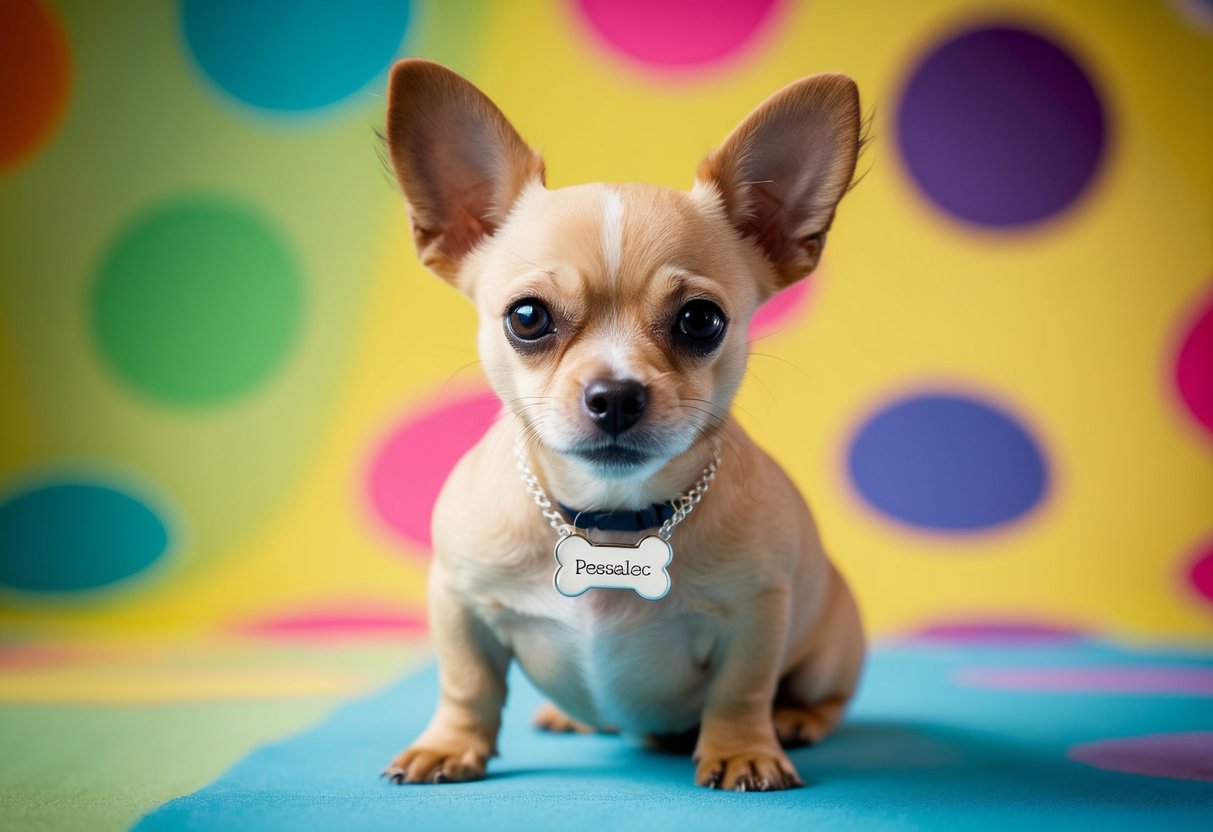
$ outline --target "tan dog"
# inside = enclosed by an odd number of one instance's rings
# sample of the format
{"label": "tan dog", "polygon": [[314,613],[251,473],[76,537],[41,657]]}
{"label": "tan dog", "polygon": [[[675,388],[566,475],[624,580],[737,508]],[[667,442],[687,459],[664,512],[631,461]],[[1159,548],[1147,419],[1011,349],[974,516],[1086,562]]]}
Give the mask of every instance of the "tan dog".
{"label": "tan dog", "polygon": [[[589,184],[551,191],[543,187],[544,165],[491,102],[465,79],[434,63],[406,59],[391,72],[387,135],[390,157],[407,201],[422,263],[466,294],[480,311],[479,350],[490,383],[515,418],[501,419],[455,467],[435,507],[428,609],[440,668],[441,697],[429,727],[384,773],[397,782],[423,783],[480,779],[494,750],[512,659],[555,704],[539,712],[540,727],[569,731],[585,726],[653,737],[698,729],[696,783],[739,790],[784,789],[802,782],[780,745],[819,741],[839,720],[860,674],[866,645],[853,595],[823,551],[814,521],[792,482],[727,414],[747,363],[749,318],[763,300],[814,270],[839,201],[851,183],[861,142],[858,92],[849,77],[816,75],[789,85],[764,102],[701,165],[690,193],[640,184]],[[519,480],[513,449],[519,438],[539,480],[552,498],[579,509],[641,510],[672,499],[693,484],[719,449],[719,476],[699,507],[673,534],[672,590],[659,601],[626,590],[597,588],[571,599],[553,589],[553,546],[559,539]],[[639,533],[591,532],[594,541],[635,542]]]}

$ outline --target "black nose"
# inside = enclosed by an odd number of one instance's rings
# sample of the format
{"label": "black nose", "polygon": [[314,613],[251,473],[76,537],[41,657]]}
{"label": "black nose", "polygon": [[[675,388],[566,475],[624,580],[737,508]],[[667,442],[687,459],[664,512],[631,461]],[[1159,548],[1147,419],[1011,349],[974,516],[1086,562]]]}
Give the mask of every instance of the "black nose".
{"label": "black nose", "polygon": [[584,394],[585,409],[592,420],[604,431],[613,437],[617,436],[634,426],[642,416],[646,401],[645,386],[634,380],[619,381],[600,379],[592,382],[586,387]]}

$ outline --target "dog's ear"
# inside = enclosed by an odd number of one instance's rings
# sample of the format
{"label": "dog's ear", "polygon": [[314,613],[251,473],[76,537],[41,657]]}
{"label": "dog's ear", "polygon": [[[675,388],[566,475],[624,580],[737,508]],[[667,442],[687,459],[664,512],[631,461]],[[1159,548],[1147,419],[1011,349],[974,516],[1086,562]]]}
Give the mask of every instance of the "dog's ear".
{"label": "dog's ear", "polygon": [[839,74],[820,74],[801,79],[778,91],[760,105],[698,167],[697,182],[716,187],[731,222],[742,235],[753,240],[776,269],[776,291],[806,276],[816,267],[838,203],[852,182],[861,141],[861,121],[857,86],[849,77]]}
{"label": "dog's ear", "polygon": [[408,59],[397,62],[391,71],[386,124],[386,136],[391,163],[409,206],[410,218],[419,258],[425,266],[448,281],[455,282],[463,258],[504,221],[518,195],[531,182],[543,183],[544,167],[541,157],[528,147],[500,111],[479,89],[452,71],[428,60]]}

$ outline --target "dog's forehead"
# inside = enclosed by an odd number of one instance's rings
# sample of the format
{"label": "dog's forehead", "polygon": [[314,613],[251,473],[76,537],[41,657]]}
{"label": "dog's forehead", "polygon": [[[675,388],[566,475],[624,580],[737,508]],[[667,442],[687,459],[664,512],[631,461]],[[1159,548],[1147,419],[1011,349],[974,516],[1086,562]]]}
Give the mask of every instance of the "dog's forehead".
{"label": "dog's forehead", "polygon": [[528,266],[556,271],[566,282],[577,278],[587,290],[603,289],[635,296],[666,289],[653,280],[655,276],[682,273],[711,277],[720,269],[721,261],[731,259],[726,244],[732,235],[714,199],[658,186],[628,183],[614,184],[595,183],[552,190],[537,188],[524,195],[515,208],[501,236],[500,244],[519,264],[520,270]]}

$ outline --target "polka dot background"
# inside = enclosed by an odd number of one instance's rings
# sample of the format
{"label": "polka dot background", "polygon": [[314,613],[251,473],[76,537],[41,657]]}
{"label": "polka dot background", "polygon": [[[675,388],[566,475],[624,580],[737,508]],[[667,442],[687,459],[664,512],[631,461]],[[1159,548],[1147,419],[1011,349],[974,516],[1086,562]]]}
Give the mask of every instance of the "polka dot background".
{"label": "polka dot background", "polygon": [[5,113],[0,123],[0,172],[17,165],[26,157],[34,153],[50,139],[66,105],[70,87],[71,63],[65,36],[57,15],[51,8],[35,0],[12,0],[0,6],[0,112]]}
{"label": "polka dot background", "polygon": [[181,404],[208,404],[229,399],[260,385],[285,356],[299,327],[303,304],[300,278],[289,243],[263,219],[245,207],[197,197],[159,207],[121,234],[99,268],[92,303],[92,322],[99,348],[120,376],[149,395]]}
{"label": "polka dot background", "polygon": [[575,4],[586,27],[608,48],[643,70],[659,75],[664,72],[711,69],[736,58],[745,51],[752,48],[764,29],[770,28],[776,21],[786,0],[602,0],[577,0]]}
{"label": "polka dot background", "polygon": [[57,593],[102,587],[119,582],[149,568],[164,556],[170,545],[168,530],[163,519],[148,505],[122,490],[97,484],[66,481],[10,496],[0,507],[0,585],[28,591]]}
{"label": "polka dot background", "polygon": [[961,220],[987,226],[1017,226],[1047,219],[1065,209],[1085,191],[1097,170],[1106,144],[1107,118],[1091,79],[1069,51],[1052,39],[1018,26],[973,27],[932,46],[920,64],[914,67],[898,103],[897,141],[907,167],[921,191],[943,210]]}
{"label": "polka dot background", "polygon": [[183,0],[182,24],[187,46],[207,78],[236,99],[252,106],[279,111],[307,111],[325,107],[343,100],[363,89],[385,70],[395,56],[412,18],[412,3],[405,0],[360,0],[336,5],[318,0],[274,0],[250,4],[233,0]]}
{"label": "polka dot background", "polygon": [[[475,366],[475,320],[466,302],[416,264],[402,207],[375,154],[387,67],[404,54],[447,62],[484,87],[547,158],[551,186],[626,178],[688,187],[698,159],[768,93],[807,73],[841,69],[858,79],[873,126],[864,179],[840,208],[823,270],[768,302],[752,323],[753,356],[736,415],[809,494],[831,550],[856,587],[872,633],[932,641],[992,637],[1037,643],[1100,634],[1205,640],[1213,631],[1213,558],[1207,546],[1213,491],[1213,304],[1210,299],[1213,42],[1185,4],[948,4],[552,0],[511,5],[365,0],[353,3],[194,1],[137,9],[13,0],[0,6],[0,384],[0,620],[34,630],[127,631],[148,621],[273,639],[390,637],[422,630],[430,510],[447,472],[501,410]],[[970,676],[973,686],[1208,685],[1208,680],[1165,669],[1136,677]],[[154,500],[108,479],[63,474],[103,464],[157,489]],[[1075,749],[1074,760],[1115,767],[1118,748]],[[1184,737],[1140,742],[1188,748]]]}

